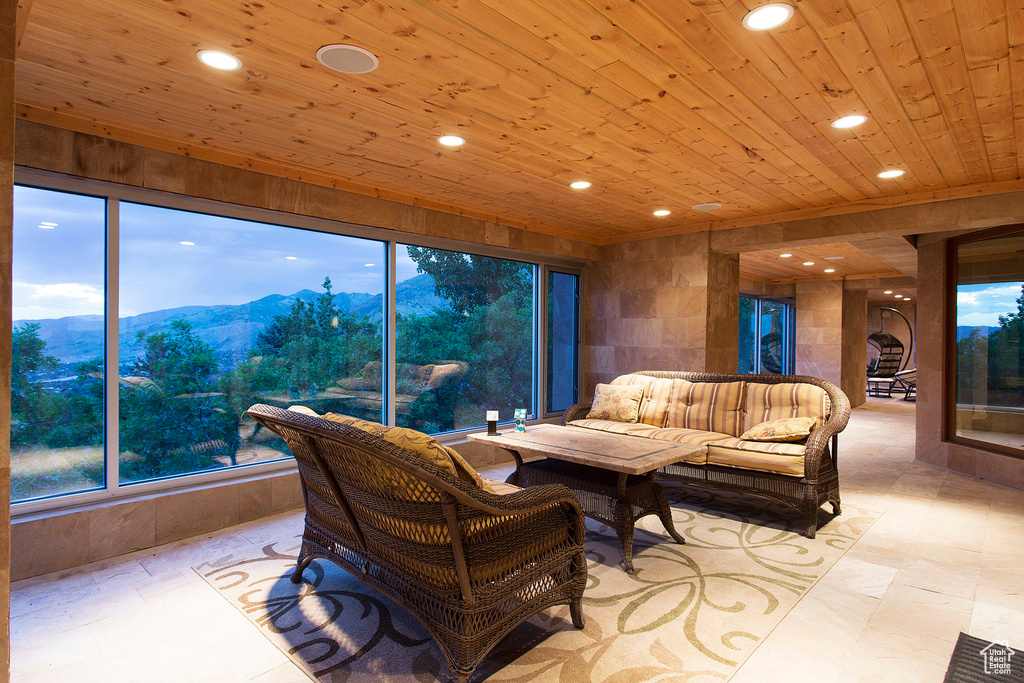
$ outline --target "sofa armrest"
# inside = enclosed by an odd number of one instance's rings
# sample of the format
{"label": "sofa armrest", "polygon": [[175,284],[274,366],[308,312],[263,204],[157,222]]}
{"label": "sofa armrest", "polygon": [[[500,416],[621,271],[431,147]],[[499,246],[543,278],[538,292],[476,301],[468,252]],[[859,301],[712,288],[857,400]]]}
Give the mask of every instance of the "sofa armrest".
{"label": "sofa armrest", "polygon": [[833,385],[818,381],[819,386],[825,389],[831,402],[831,411],[828,420],[823,424],[815,428],[808,437],[805,453],[805,477],[809,479],[816,478],[823,454],[828,447],[830,440],[847,426],[852,410],[850,402],[846,394]]}
{"label": "sofa armrest", "polygon": [[584,419],[589,412],[591,405],[578,403],[571,406],[564,411],[561,422],[563,426],[574,420]]}

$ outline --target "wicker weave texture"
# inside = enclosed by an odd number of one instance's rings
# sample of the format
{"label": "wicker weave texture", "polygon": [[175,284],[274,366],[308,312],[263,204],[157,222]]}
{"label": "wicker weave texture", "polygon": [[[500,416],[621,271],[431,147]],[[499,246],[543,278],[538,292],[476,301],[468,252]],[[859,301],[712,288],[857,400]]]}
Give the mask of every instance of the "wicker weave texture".
{"label": "wicker weave texture", "polygon": [[578,500],[565,486],[549,485],[505,495],[491,494],[454,478],[450,473],[360,429],[269,406],[255,404],[248,412],[256,421],[283,437],[298,463],[306,506],[305,529],[294,581],[300,580],[302,571],[314,558],[327,558],[410,611],[428,630],[448,664],[454,679],[464,681],[497,643],[520,623],[551,605],[569,604],[575,626],[583,627],[581,603],[587,576],[583,547],[584,525]]}
{"label": "wicker weave texture", "polygon": [[[695,465],[678,463],[662,468],[657,474],[661,478],[763,496],[776,500],[796,509],[804,516],[805,534],[812,539],[816,533],[818,511],[825,502],[831,503],[835,515],[841,513],[838,470],[836,463],[836,437],[847,425],[852,411],[848,397],[834,384],[814,377],[798,375],[766,375],[730,374],[665,371],[638,371],[632,374],[669,379],[682,379],[691,382],[729,382],[744,381],[750,384],[775,384],[804,383],[823,388],[831,403],[831,412],[823,424],[818,424],[807,438],[804,454],[804,477],[799,477],[714,465]],[[577,404],[568,408],[563,415],[562,424],[584,418],[590,407],[584,404]]]}

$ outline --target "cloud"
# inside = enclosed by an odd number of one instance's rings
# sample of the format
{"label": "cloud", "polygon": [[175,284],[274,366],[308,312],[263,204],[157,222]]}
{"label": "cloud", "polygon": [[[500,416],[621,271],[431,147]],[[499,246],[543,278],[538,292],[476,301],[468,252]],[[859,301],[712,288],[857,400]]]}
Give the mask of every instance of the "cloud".
{"label": "cloud", "polygon": [[957,306],[972,306],[978,304],[978,294],[973,292],[957,291]]}
{"label": "cloud", "polygon": [[13,302],[12,318],[16,320],[50,318],[57,318],[76,315],[104,314],[105,296],[102,290],[87,284],[75,283],[35,284],[16,280],[13,284]]}

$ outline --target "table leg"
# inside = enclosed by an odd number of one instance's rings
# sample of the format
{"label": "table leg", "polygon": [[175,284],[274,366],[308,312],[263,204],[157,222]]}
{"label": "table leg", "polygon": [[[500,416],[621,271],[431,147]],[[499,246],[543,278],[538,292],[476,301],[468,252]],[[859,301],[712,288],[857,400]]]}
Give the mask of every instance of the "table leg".
{"label": "table leg", "polygon": [[511,484],[516,486],[520,486],[520,472],[524,463],[522,458],[518,451],[506,448],[507,452],[511,453],[515,460],[516,464],[516,470],[506,479],[506,483]]}
{"label": "table leg", "polygon": [[622,546],[624,564],[628,573],[634,573],[632,559],[633,523],[630,504],[627,493],[627,483],[628,475],[624,473],[619,473],[617,484],[617,498],[615,512],[615,518],[618,535]]}
{"label": "table leg", "polygon": [[675,528],[671,513],[671,509],[662,488],[654,480],[654,472],[647,474],[650,478],[659,506],[659,516],[666,530],[674,540],[681,544],[685,544],[685,539],[679,534]]}

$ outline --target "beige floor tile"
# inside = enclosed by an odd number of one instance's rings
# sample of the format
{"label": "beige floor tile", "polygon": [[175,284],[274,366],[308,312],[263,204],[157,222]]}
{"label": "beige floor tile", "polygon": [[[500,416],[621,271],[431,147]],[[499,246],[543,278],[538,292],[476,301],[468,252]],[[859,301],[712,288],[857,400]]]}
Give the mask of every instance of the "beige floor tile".
{"label": "beige floor tile", "polygon": [[[874,399],[855,410],[849,427],[841,436],[839,461],[844,505],[866,507],[882,515],[825,577],[794,607],[730,680],[738,683],[804,681],[934,683],[942,678],[959,631],[1024,647],[1024,493],[914,461],[914,403]],[[201,562],[246,551],[302,531],[302,512],[291,512],[70,570],[11,584],[12,680],[87,683],[214,681],[258,681],[262,683],[305,683],[310,679],[224,600],[215,594],[190,567]],[[504,480],[513,467],[504,464],[480,470],[484,477]]]}

